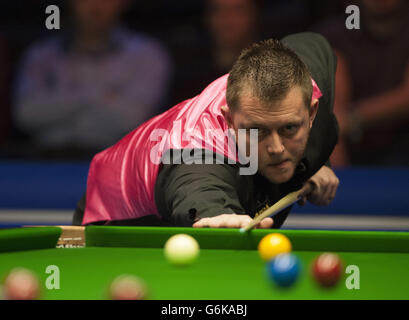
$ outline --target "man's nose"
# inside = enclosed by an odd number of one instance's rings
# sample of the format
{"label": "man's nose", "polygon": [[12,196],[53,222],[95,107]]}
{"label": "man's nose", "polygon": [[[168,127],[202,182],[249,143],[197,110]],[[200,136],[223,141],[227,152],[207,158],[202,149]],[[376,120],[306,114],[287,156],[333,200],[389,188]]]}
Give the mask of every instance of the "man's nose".
{"label": "man's nose", "polygon": [[279,154],[284,152],[284,146],[282,143],[281,138],[278,133],[274,132],[270,134],[270,135],[268,138],[268,142],[267,149],[268,153],[273,154]]}

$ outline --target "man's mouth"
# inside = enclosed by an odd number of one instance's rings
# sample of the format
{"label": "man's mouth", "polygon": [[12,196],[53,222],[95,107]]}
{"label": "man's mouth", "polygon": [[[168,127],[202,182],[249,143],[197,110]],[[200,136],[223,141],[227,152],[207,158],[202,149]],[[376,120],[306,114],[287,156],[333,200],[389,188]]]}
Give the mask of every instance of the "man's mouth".
{"label": "man's mouth", "polygon": [[289,164],[290,162],[290,160],[288,159],[284,159],[286,160],[283,160],[279,162],[276,162],[268,165],[275,167],[283,167]]}

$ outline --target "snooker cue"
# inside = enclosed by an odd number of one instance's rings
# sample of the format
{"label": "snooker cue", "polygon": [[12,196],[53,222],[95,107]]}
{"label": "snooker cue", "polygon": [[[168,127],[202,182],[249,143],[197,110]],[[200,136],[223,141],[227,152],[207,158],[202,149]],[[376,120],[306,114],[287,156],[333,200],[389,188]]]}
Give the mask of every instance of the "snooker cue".
{"label": "snooker cue", "polygon": [[240,231],[242,233],[248,231],[256,226],[260,221],[269,216],[281,211],[296,202],[301,199],[301,193],[306,191],[303,187],[302,189],[299,190],[288,194],[281,199],[273,205],[272,206],[268,208],[255,218],[249,225],[244,228],[241,228]]}

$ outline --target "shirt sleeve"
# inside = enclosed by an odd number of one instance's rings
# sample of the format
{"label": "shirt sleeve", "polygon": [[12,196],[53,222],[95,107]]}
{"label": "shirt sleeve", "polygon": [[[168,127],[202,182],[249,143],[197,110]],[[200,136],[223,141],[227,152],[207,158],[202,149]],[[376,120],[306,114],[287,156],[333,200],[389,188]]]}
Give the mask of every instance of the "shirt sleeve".
{"label": "shirt sleeve", "polygon": [[155,197],[157,208],[159,212],[165,220],[170,220],[173,225],[182,226],[190,226],[196,221],[202,218],[215,216],[228,213],[244,214],[245,212],[240,202],[236,188],[239,184],[238,168],[233,165],[223,164],[171,164],[163,166],[158,176],[155,187]]}

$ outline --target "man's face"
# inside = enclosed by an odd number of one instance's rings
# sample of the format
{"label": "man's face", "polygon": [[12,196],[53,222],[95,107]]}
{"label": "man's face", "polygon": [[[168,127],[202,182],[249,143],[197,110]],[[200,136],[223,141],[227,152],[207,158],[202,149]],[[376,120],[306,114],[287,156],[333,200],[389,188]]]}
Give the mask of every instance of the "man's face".
{"label": "man's face", "polygon": [[76,21],[80,28],[85,32],[96,33],[105,32],[110,29],[117,20],[123,9],[126,3],[126,0],[72,0],[72,6]]}
{"label": "man's face", "polygon": [[[237,129],[258,129],[258,172],[273,183],[280,184],[288,181],[294,174],[297,165],[303,156],[306,147],[310,129],[318,107],[318,100],[312,102],[309,108],[306,107],[303,99],[302,92],[300,87],[295,87],[288,91],[287,95],[283,100],[268,104],[264,103],[257,98],[249,94],[242,94],[240,101],[240,107],[232,114],[229,110],[225,116],[230,125],[234,130],[237,136]],[[247,130],[246,139],[247,150],[249,150],[250,140],[249,130]]]}

